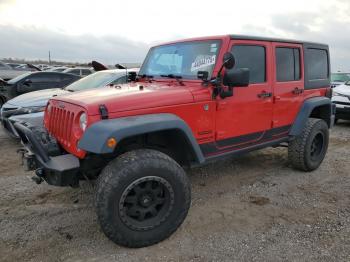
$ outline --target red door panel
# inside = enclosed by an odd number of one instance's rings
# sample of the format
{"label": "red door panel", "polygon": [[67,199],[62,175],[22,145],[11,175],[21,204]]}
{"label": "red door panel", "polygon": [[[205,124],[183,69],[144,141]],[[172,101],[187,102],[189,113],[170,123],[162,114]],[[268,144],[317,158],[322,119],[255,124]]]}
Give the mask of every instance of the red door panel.
{"label": "red door panel", "polygon": [[[273,54],[273,58],[276,63],[274,63],[273,84],[274,99],[273,114],[273,127],[279,127],[289,125],[293,123],[296,116],[304,99],[304,77],[303,52],[302,45],[298,44],[280,43],[272,42]],[[300,57],[293,62],[297,63],[299,59],[299,77],[296,77],[292,80],[288,79],[280,80],[277,76],[277,68],[279,64],[277,60],[278,53],[280,59],[285,59],[281,63],[280,70],[284,70],[290,73],[290,71],[285,69],[289,67],[285,58],[278,52],[277,48],[293,50],[294,49],[299,50]],[[293,54],[296,56],[296,53]]]}
{"label": "red door panel", "polygon": [[[252,41],[232,40],[230,50],[233,50],[235,47],[244,45],[261,46],[265,48],[265,81],[262,83],[257,83],[251,84],[247,87],[235,87],[233,91],[233,96],[223,99],[217,97],[216,135],[216,140],[218,141],[226,139],[265,131],[271,129],[273,99],[272,94],[272,62],[271,43],[259,41]],[[259,142],[260,136],[254,137],[255,142]],[[270,93],[270,97],[265,95]]]}

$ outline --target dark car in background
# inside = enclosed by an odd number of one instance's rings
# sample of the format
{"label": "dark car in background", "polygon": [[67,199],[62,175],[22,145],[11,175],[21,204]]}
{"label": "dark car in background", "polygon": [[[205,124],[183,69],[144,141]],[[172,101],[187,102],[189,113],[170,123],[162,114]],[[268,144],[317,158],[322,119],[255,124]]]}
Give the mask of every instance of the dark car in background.
{"label": "dark car in background", "polygon": [[19,76],[12,79],[6,82],[5,87],[6,91],[7,99],[11,99],[17,96],[30,92],[35,91],[52,88],[62,88],[74,82],[80,78],[79,76],[71,74],[66,73],[52,72],[30,72]]}

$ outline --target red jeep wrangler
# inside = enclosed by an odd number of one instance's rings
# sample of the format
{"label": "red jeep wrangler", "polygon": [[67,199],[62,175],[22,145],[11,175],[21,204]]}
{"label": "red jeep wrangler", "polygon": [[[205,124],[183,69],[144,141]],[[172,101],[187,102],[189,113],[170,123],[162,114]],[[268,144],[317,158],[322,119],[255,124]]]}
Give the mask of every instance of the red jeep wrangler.
{"label": "red jeep wrangler", "polygon": [[98,90],[92,90],[50,99],[45,114],[44,123],[48,133],[39,132],[24,123],[15,125],[27,149],[25,156],[30,167],[36,170],[36,181],[58,186],[77,186],[81,178],[97,178],[96,205],[98,219],[104,233],[114,242],[128,247],[142,247],[156,243],[168,237],[180,226],[187,214],[191,201],[190,184],[183,167],[194,167],[224,156],[236,155],[271,146],[288,145],[289,160],[292,166],[303,171],[312,171],[319,167],[326,154],[329,138],[329,131],[334,121],[334,107],[331,103],[329,53],[327,45],[305,42],[234,35],[226,35],[185,40],[168,43],[151,48],[143,64],[138,76],[132,76],[129,84],[109,86]]}

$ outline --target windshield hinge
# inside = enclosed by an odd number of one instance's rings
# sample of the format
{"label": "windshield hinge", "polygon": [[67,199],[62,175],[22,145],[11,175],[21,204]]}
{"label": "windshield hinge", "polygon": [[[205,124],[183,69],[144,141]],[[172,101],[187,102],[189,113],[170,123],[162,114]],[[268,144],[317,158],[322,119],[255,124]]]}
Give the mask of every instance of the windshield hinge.
{"label": "windshield hinge", "polygon": [[108,111],[107,107],[103,104],[102,104],[100,105],[99,106],[99,110],[101,115],[101,119],[108,119],[109,115],[108,117]]}

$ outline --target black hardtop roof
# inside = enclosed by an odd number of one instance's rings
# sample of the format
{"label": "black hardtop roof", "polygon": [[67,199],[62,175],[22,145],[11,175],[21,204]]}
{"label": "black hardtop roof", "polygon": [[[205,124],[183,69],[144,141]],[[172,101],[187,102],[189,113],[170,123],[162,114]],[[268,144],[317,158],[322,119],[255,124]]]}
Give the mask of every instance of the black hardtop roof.
{"label": "black hardtop roof", "polygon": [[313,42],[307,41],[294,40],[290,39],[273,38],[257,36],[240,35],[236,34],[232,34],[230,35],[231,39],[242,40],[250,40],[263,41],[276,42],[291,43],[304,44],[313,45],[329,47],[328,46],[327,44]]}

